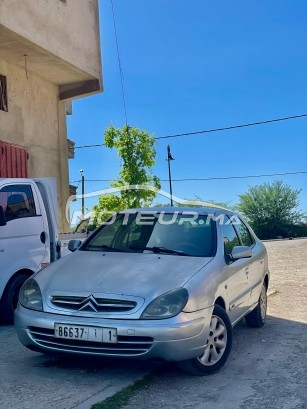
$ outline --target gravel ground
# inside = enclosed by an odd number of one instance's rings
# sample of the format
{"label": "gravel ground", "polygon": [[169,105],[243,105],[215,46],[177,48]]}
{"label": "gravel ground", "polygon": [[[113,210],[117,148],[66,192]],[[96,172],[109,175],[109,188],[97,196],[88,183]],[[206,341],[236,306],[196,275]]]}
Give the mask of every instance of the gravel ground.
{"label": "gravel ground", "polygon": [[[277,291],[269,299],[268,310],[268,314],[301,322],[307,322],[307,239],[298,239],[294,240],[288,240],[265,242],[269,259],[269,268],[271,273],[270,288]],[[293,301],[299,304],[299,308],[293,312]],[[282,300],[282,306],[280,305]]]}
{"label": "gravel ground", "polygon": [[158,408],[169,409],[257,409],[261,408],[272,409],[307,409],[307,272],[307,239],[290,240],[265,242],[268,251],[271,280],[269,291],[268,314],[266,325],[259,329],[249,329],[243,321],[234,328],[234,338],[232,352],[225,366],[217,373],[207,377],[194,377],[181,372],[173,363],[162,367],[162,373],[155,376],[148,386],[137,392],[123,409],[154,409]]}
{"label": "gravel ground", "polygon": [[[214,375],[206,377],[193,377],[179,370],[175,364],[161,365],[159,373],[155,375],[145,388],[137,392],[124,409],[260,409],[307,409],[307,239],[265,242],[269,257],[269,265],[271,273],[270,292],[268,307],[268,317],[265,327],[258,329],[249,329],[243,321],[235,327],[232,352],[224,368]],[[157,366],[145,361],[114,360],[90,361],[86,359],[63,358],[52,358],[29,351],[21,345],[12,326],[0,326],[0,409],[18,408],[23,409],[35,408],[56,409],[90,409],[91,404],[101,401],[150,371]]]}

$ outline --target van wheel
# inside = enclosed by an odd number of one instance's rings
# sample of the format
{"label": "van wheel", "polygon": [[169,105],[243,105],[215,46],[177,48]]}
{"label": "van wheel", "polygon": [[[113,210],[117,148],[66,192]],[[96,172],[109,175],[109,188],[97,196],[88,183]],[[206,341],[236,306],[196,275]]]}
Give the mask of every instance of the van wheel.
{"label": "van wheel", "polygon": [[215,305],[210,323],[210,330],[205,349],[203,354],[199,357],[177,363],[179,367],[192,374],[201,376],[210,374],[220,369],[225,363],[230,353],[232,345],[232,326],[229,318],[225,310],[218,305]]}
{"label": "van wheel", "polygon": [[7,285],[4,291],[3,295],[1,299],[0,310],[0,322],[7,324],[14,324],[14,312],[17,306],[18,302],[18,298],[20,289],[24,282],[28,279],[29,275],[24,273],[20,273],[19,275],[13,276]]}
{"label": "van wheel", "polygon": [[262,289],[260,295],[257,306],[250,313],[246,315],[245,319],[246,323],[249,327],[258,328],[263,326],[265,322],[266,315],[267,309],[267,288],[265,283],[263,283]]}

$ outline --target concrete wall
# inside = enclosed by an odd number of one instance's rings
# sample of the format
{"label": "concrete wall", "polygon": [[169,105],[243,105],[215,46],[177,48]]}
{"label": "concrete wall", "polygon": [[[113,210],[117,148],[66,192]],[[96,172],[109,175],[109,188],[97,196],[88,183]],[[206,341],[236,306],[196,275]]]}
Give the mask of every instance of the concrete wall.
{"label": "concrete wall", "polygon": [[69,196],[68,159],[65,106],[64,101],[102,91],[102,76],[99,29],[98,0],[0,0],[0,74],[7,77],[8,112],[0,111],[0,140],[27,148],[30,156],[28,164],[29,177],[55,176],[57,180],[60,223],[59,228],[61,232],[69,231],[65,218],[66,201]]}
{"label": "concrete wall", "polygon": [[68,226],[65,220],[65,209],[66,201],[69,196],[68,167],[66,129],[66,117],[64,103],[58,100],[59,87],[31,74],[26,78],[25,71],[0,59],[0,74],[7,76],[8,94],[8,112],[0,111],[0,140],[26,147],[29,153],[29,160],[28,165],[29,177],[42,177],[55,176],[57,180],[59,211],[59,229],[64,232],[68,230]]}
{"label": "concrete wall", "polygon": [[97,0],[66,0],[66,2],[59,0],[0,0],[0,24],[13,32],[55,55],[74,66],[96,78],[101,78],[101,62],[99,33],[98,6]]}

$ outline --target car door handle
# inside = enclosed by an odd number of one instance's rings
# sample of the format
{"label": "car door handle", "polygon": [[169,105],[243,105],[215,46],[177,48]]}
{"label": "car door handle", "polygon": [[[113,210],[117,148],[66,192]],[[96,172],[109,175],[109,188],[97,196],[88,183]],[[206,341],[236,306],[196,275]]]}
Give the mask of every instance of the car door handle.
{"label": "car door handle", "polygon": [[44,245],[46,241],[46,233],[43,231],[40,235],[40,240]]}
{"label": "car door handle", "polygon": [[249,270],[248,266],[245,270],[245,274],[248,275],[249,274]]}
{"label": "car door handle", "polygon": [[262,258],[264,257],[260,258],[260,263],[263,264],[264,259]]}

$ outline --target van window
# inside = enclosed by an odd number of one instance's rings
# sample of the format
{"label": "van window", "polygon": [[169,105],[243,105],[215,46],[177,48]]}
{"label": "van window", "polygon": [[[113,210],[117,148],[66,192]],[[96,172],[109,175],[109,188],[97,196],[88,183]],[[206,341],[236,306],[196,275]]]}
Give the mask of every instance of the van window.
{"label": "van window", "polygon": [[4,211],[6,218],[7,223],[12,220],[27,217],[35,216],[36,212],[33,194],[31,186],[29,185],[14,184],[5,186],[0,189],[0,204]]}

